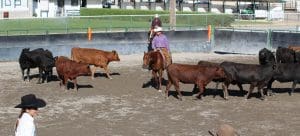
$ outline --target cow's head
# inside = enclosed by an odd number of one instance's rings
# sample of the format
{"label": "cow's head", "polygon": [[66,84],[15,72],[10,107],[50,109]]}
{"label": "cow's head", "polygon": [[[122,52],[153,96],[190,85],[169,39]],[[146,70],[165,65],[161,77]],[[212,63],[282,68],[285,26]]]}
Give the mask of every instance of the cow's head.
{"label": "cow's head", "polygon": [[120,59],[117,52],[114,50],[112,50],[113,55],[112,60],[115,61],[120,61]]}
{"label": "cow's head", "polygon": [[53,58],[55,62],[58,60],[58,56],[56,56],[54,57]]}
{"label": "cow's head", "polygon": [[149,64],[151,60],[150,55],[150,53],[144,52],[143,60],[143,64],[142,68],[147,69],[149,69]]}
{"label": "cow's head", "polygon": [[21,55],[29,52],[30,48],[25,48],[23,49],[22,50]]}
{"label": "cow's head", "polygon": [[226,76],[226,75],[223,68],[219,67],[214,67],[215,70],[215,74],[217,78],[225,78]]}
{"label": "cow's head", "polygon": [[55,60],[53,58],[43,57],[42,61],[43,60],[42,64],[43,63],[45,70],[44,68],[45,72],[52,72],[53,67],[55,67]]}
{"label": "cow's head", "polygon": [[78,69],[78,75],[91,75],[92,72],[91,71],[92,68],[88,65],[90,64],[80,63],[79,62],[80,66],[79,64],[77,71]]}
{"label": "cow's head", "polygon": [[31,49],[29,48],[26,48],[22,49],[22,52],[27,52]]}

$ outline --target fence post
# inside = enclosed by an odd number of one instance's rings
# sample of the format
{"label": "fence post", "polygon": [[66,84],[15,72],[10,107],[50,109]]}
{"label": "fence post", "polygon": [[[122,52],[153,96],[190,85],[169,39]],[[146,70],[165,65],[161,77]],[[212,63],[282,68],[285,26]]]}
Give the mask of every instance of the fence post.
{"label": "fence post", "polygon": [[188,23],[190,27],[191,25],[190,16],[186,16],[188,17]]}
{"label": "fence post", "polygon": [[132,28],[133,26],[133,16],[131,14],[130,19],[131,19],[130,22]]}
{"label": "fence post", "polygon": [[208,24],[207,20],[208,22],[208,15],[206,13],[206,23],[205,21],[206,25],[205,23],[206,27]]}
{"label": "fence post", "polygon": [[87,31],[88,36],[88,40],[91,41],[92,35],[92,31],[91,27],[88,27],[88,33]]}
{"label": "fence post", "polygon": [[[225,20],[224,22],[225,17],[222,17],[221,24],[221,26],[225,26]],[[224,6],[224,5],[223,4],[223,6]]]}
{"label": "fence post", "polygon": [[272,33],[271,29],[268,29],[267,32],[267,48],[270,49],[272,48],[271,43],[271,33]]}
{"label": "fence post", "polygon": [[65,24],[66,22],[65,27],[66,27],[65,30],[67,35],[68,33],[68,18],[66,16],[65,21],[66,19]]}
{"label": "fence post", "polygon": [[109,17],[110,23],[110,25],[109,28],[110,26],[109,30],[112,31],[112,16]]}
{"label": "fence post", "polygon": [[208,25],[208,29],[206,30],[208,30],[207,35],[208,39],[206,40],[209,42],[211,42],[211,25]]}

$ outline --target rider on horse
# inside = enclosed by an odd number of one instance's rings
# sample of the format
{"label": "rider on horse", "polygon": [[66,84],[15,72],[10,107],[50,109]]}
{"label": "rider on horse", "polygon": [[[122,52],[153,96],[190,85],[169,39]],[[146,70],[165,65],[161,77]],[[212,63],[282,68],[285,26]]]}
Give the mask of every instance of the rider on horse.
{"label": "rider on horse", "polygon": [[151,43],[153,39],[155,32],[154,34],[154,29],[157,27],[162,27],[162,23],[160,19],[158,14],[155,14],[154,18],[151,23],[150,29],[148,35],[148,45],[149,43],[148,51],[152,50],[151,49]]}
{"label": "rider on horse", "polygon": [[167,38],[163,33],[162,35],[162,28],[160,27],[158,27],[154,29],[155,35],[152,41],[152,49],[155,51],[159,50],[163,55],[165,64],[165,68],[166,67],[172,63],[172,59],[170,53],[169,42]]}

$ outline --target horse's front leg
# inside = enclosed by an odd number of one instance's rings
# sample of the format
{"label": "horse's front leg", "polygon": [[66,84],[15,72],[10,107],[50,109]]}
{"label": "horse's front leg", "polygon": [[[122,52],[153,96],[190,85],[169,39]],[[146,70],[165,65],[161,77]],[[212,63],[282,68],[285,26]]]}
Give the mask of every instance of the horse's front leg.
{"label": "horse's front leg", "polygon": [[152,70],[152,76],[154,81],[153,85],[157,90],[158,88],[158,82],[157,71]]}
{"label": "horse's front leg", "polygon": [[163,71],[164,70],[160,69],[158,75],[159,73],[159,77],[157,78],[159,78],[159,82],[158,91],[161,92],[162,92],[161,88],[162,84],[162,79]]}

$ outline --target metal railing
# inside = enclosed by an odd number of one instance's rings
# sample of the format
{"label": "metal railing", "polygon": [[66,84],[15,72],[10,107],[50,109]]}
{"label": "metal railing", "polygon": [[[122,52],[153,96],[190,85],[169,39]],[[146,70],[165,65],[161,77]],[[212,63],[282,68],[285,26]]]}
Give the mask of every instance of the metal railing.
{"label": "metal railing", "polygon": [[[93,32],[112,32],[117,31],[121,32],[138,31],[148,31],[150,26],[151,21],[154,17],[151,15],[107,15],[105,16],[84,16],[70,17],[48,18],[31,18],[9,19],[0,19],[0,35],[6,35],[4,36],[15,35],[42,35],[53,34],[60,33],[58,34],[79,33],[87,33],[87,28],[91,27]],[[267,29],[290,30],[295,30],[299,31],[300,21],[300,13],[285,13],[283,19],[275,20],[250,18],[244,18],[245,14],[176,14],[176,21],[177,23],[175,27],[176,30],[187,30],[206,29],[208,25],[212,25],[213,27],[226,28],[234,28],[257,29]],[[169,21],[169,14],[165,14],[160,16],[163,26],[165,30],[170,30]],[[246,16],[254,16],[250,14]]]}
{"label": "metal railing", "polygon": [[[81,33],[86,32],[88,27],[92,28],[93,32],[100,32],[123,31],[125,32],[130,31],[148,31],[150,27],[151,21],[154,17],[151,15],[107,15],[103,16],[82,16],[70,17],[48,18],[33,18],[11,19],[0,19],[0,35],[22,35],[41,34],[64,33]],[[177,21],[177,25],[174,27],[177,29],[191,30],[205,28],[208,24],[212,25],[225,27],[230,25],[234,20],[232,15],[220,14],[176,14]],[[168,30],[170,28],[169,23],[169,14],[161,15],[160,16],[164,29]]]}

